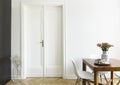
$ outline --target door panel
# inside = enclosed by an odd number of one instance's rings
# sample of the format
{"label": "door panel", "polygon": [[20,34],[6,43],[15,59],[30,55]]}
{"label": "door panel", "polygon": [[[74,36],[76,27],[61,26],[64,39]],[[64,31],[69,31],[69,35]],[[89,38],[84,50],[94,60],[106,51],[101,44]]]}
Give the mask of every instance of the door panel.
{"label": "door panel", "polygon": [[26,18],[27,16],[26,21],[27,26],[26,24],[27,32],[26,30],[27,34],[26,33],[27,38],[26,36],[27,42],[27,61],[26,59],[27,63],[27,76],[29,77],[33,76],[31,77],[42,76],[43,74],[43,60],[42,47],[40,43],[42,40],[42,21],[41,23],[42,19],[42,8],[38,6],[28,6],[27,9]]}
{"label": "door panel", "polygon": [[52,76],[58,77],[60,76],[61,78],[62,74],[62,57],[63,59],[62,50],[62,10],[61,6],[47,6],[46,8],[45,6],[44,13],[44,28],[45,32],[44,30],[45,34],[45,76],[50,77],[50,76],[54,77]]}
{"label": "door panel", "polygon": [[[28,77],[43,77],[41,76],[50,77],[61,77],[62,75],[62,62],[63,58],[62,47],[62,7],[60,6],[45,6],[43,7],[35,5],[28,5],[30,6],[26,6],[24,10],[24,28],[25,33],[24,38],[25,41],[24,42],[25,46],[24,46],[26,50],[24,51],[25,53],[26,61],[27,72],[26,70],[27,76]],[[41,43],[40,43],[43,39],[45,43],[43,44],[45,45],[43,48]]]}

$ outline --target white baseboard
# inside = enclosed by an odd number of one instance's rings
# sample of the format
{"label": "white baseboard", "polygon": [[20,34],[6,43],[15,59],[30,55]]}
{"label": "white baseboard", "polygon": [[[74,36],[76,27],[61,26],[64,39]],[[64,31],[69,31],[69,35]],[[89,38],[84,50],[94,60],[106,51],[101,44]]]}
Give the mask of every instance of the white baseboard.
{"label": "white baseboard", "polygon": [[13,80],[18,79],[22,79],[21,76],[22,75],[12,75],[11,78]]}
{"label": "white baseboard", "polygon": [[64,74],[63,79],[75,79],[78,78],[74,75],[65,75]]}
{"label": "white baseboard", "polygon": [[[11,77],[12,80],[17,79],[26,79],[26,76],[24,75],[17,75],[19,76],[15,75],[12,75],[12,79]],[[63,79],[76,79],[76,76],[74,75],[63,75]],[[29,74],[31,75],[27,75],[27,77],[32,77],[30,76],[34,77],[44,77],[42,76],[44,75],[43,74],[39,75],[33,75]],[[62,77],[58,75],[52,76],[54,75],[46,75],[48,76],[44,76],[45,77],[57,77],[55,76],[60,77]],[[110,74],[109,73],[105,75],[107,76],[105,77],[110,78]],[[116,76],[113,77],[118,78]]]}

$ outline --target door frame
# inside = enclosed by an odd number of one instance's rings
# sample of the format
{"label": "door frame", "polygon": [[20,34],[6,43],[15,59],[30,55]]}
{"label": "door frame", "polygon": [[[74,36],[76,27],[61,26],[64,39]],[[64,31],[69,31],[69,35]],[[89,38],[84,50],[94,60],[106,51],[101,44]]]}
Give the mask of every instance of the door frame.
{"label": "door frame", "polygon": [[63,67],[62,65],[63,69],[62,67],[63,71],[62,70],[63,74],[62,77],[65,78],[66,70],[66,19],[65,12],[66,14],[65,10],[65,6],[64,2],[40,2],[42,1],[37,2],[33,1],[35,2],[31,1],[27,2],[23,1],[25,2],[21,2],[21,8],[20,6],[21,10],[21,31],[20,29],[21,33],[21,37],[20,35],[21,39],[20,37],[21,41],[21,47],[20,45],[21,49],[20,47],[21,51],[20,49],[21,60],[22,64],[21,65],[22,69],[21,67],[21,79],[25,79],[26,77],[26,66],[25,61],[26,61],[25,57],[25,53],[24,49],[25,51],[24,46],[25,48],[24,39],[25,35],[24,34],[24,23],[23,19],[24,21],[24,15],[23,17],[24,13],[23,9],[24,11],[24,6],[31,5],[39,5],[44,7],[45,6],[61,6],[62,8],[62,21],[63,19],[62,23],[63,21],[62,25],[63,27],[62,28],[62,32],[63,36],[62,34],[63,38],[62,36],[63,42],[62,41],[63,45],[63,61],[62,59],[63,63]]}

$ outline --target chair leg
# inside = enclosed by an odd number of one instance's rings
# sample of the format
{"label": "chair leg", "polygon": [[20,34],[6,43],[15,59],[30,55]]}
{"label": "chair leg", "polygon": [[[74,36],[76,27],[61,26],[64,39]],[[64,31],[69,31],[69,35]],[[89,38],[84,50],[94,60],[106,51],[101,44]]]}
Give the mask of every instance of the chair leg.
{"label": "chair leg", "polygon": [[78,79],[78,85],[82,85],[79,83],[81,83],[81,79]]}
{"label": "chair leg", "polygon": [[88,85],[90,85],[90,83],[91,82],[87,81]]}
{"label": "chair leg", "polygon": [[111,85],[112,80],[110,79],[107,84],[107,85]]}
{"label": "chair leg", "polygon": [[75,85],[77,85],[78,81],[78,77],[75,83]]}
{"label": "chair leg", "polygon": [[80,83],[81,79],[77,78],[77,81],[76,79],[75,85],[78,85],[76,84],[80,85]]}
{"label": "chair leg", "polygon": [[120,79],[117,84],[118,85],[120,84]]}
{"label": "chair leg", "polygon": [[103,75],[107,83],[109,82],[107,79],[106,75],[104,73]]}
{"label": "chair leg", "polygon": [[100,74],[100,80],[102,83],[102,74]]}

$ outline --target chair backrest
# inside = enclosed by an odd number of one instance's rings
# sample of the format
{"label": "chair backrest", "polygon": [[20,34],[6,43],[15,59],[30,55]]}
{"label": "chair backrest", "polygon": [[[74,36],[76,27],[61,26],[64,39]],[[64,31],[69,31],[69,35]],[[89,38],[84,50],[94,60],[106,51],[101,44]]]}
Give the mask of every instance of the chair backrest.
{"label": "chair backrest", "polygon": [[76,64],[74,60],[72,59],[71,58],[73,66],[75,75],[79,78],[80,76],[79,77],[79,72]]}

